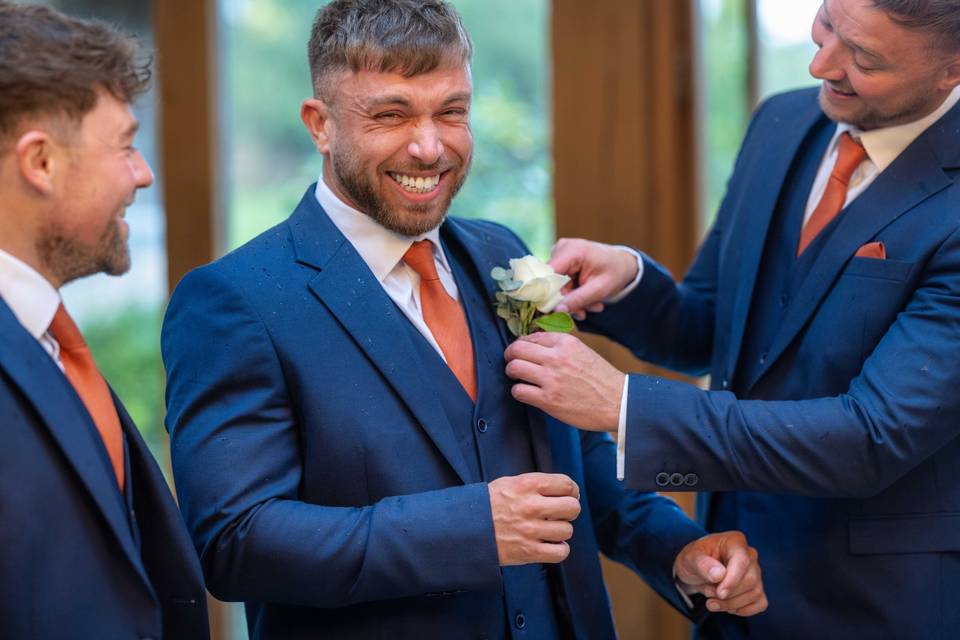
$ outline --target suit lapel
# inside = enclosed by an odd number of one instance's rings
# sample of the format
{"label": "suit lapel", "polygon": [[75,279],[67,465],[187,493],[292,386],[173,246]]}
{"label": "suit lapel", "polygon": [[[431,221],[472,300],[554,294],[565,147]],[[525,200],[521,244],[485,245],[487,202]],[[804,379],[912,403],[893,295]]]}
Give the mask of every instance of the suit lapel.
{"label": "suit lapel", "polygon": [[36,340],[24,330],[7,305],[0,299],[0,365],[33,405],[45,426],[106,520],[119,545],[149,592],[153,591],[132,537],[123,499],[118,489],[112,468],[98,439],[96,428],[71,385]]}
{"label": "suit lapel", "polygon": [[860,247],[873,238],[892,222],[934,194],[950,185],[952,181],[943,170],[941,158],[935,143],[938,139],[928,130],[901,154],[842,214],[835,228],[825,240],[823,248],[801,284],[772,343],[766,365],[758,370],[746,388],[750,389],[783,353],[816,311],[820,303],[832,288],[842,270]]}
{"label": "suit lapel", "polygon": [[[467,257],[482,283],[480,290],[484,292],[485,299],[479,299],[473,294],[474,288],[459,286],[470,325],[471,335],[476,336],[478,332],[487,330],[469,310],[479,309],[483,306],[493,307],[498,288],[490,273],[495,266],[507,267],[510,259],[522,257],[518,255],[509,255],[503,246],[482,232],[474,230],[455,218],[449,218],[441,228],[441,236],[446,241],[455,242]],[[532,407],[526,407],[531,431],[532,445],[536,467],[540,472],[550,472],[553,467],[549,431],[542,412]],[[500,353],[490,354],[490,358],[502,358],[502,353],[513,338],[508,332],[505,322],[496,317],[495,323],[501,349]],[[474,337],[475,350],[478,342]]]}
{"label": "suit lapel", "polygon": [[765,164],[748,169],[750,184],[742,190],[750,196],[750,202],[740,203],[744,215],[736,217],[739,221],[729,238],[730,242],[741,245],[741,259],[735,282],[736,292],[731,308],[730,341],[727,352],[726,371],[732,373],[736,367],[756,283],[756,279],[768,232],[782,188],[801,145],[813,127],[824,117],[814,99],[807,108],[778,121],[776,130],[768,134],[757,132],[758,136],[768,135],[776,138],[782,149],[774,158],[763,158]]}
{"label": "suit lapel", "polygon": [[420,382],[417,376],[408,374],[412,363],[418,362],[419,357],[404,325],[407,321],[357,252],[329,219],[314,197],[314,186],[310,187],[289,222],[298,261],[320,271],[309,284],[310,289],[337,319],[397,393],[448,462],[464,483],[473,482],[472,476],[456,440],[453,429],[433,388]]}

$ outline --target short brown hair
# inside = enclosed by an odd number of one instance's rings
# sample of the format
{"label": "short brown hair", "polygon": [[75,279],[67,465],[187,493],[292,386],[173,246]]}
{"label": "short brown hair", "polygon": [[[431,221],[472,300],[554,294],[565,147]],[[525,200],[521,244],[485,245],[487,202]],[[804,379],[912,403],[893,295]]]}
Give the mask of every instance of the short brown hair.
{"label": "short brown hair", "polygon": [[448,3],[441,0],[335,0],[318,11],[314,22],[308,46],[309,63],[315,95],[329,100],[327,81],[331,72],[346,70],[359,71],[396,72],[408,77],[431,71],[450,59],[467,65],[472,55],[472,45],[458,14]]}
{"label": "short brown hair", "polygon": [[933,37],[935,46],[948,51],[960,52],[960,1],[956,0],[872,0],[876,7],[887,12],[894,21],[908,28],[926,32]]}
{"label": "short brown hair", "polygon": [[26,117],[33,115],[62,115],[78,121],[97,104],[97,89],[105,89],[120,101],[129,102],[146,90],[150,79],[150,59],[142,57],[136,40],[102,22],[72,18],[47,7],[32,5],[22,5],[0,0],[0,147]]}

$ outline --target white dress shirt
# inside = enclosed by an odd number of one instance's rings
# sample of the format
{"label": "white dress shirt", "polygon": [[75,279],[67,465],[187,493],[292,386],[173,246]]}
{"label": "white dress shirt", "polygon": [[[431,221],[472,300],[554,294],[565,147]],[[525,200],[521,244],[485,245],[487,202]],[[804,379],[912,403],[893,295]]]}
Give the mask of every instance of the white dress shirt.
{"label": "white dress shirt", "polygon": [[823,157],[809,196],[805,213],[804,222],[809,219],[823,195],[837,159],[840,136],[847,131],[863,145],[867,153],[867,157],[854,172],[849,183],[844,207],[846,207],[868,188],[874,181],[911,143],[955,106],[960,100],[960,86],[957,86],[948,96],[938,109],[923,118],[909,123],[867,131],[863,131],[847,123],[839,123],[835,133]]}
{"label": "white dress shirt", "polygon": [[62,370],[62,365],[59,359],[59,344],[47,331],[61,302],[59,293],[48,280],[33,268],[5,251],[0,250],[0,296],[10,308],[17,319],[30,335],[39,341],[45,350]]}
{"label": "white dress shirt", "polygon": [[449,295],[455,300],[459,300],[459,293],[452,271],[440,245],[439,231],[438,227],[416,237],[406,236],[386,229],[369,216],[347,205],[332,192],[321,177],[317,183],[315,194],[316,199],[338,229],[354,247],[392,300],[446,362],[442,351],[424,319],[420,301],[420,276],[401,259],[415,241],[426,239],[432,242],[434,259],[440,281]]}
{"label": "white dress shirt", "polygon": [[[960,86],[956,86],[937,109],[921,119],[905,124],[865,131],[846,123],[839,123],[822,159],[807,202],[804,223],[811,216],[824,193],[829,178],[837,159],[840,134],[849,131],[852,137],[862,143],[868,156],[855,171],[850,181],[844,206],[847,206],[867,189],[883,171],[887,169],[902,152],[925,131],[954,107],[960,100]],[[620,405],[617,445],[617,479],[624,479],[626,426],[628,399],[628,378],[625,379]],[[631,284],[607,302],[611,304],[620,300],[636,288],[643,273],[643,259],[640,253],[624,247],[636,256],[640,269],[638,275]]]}

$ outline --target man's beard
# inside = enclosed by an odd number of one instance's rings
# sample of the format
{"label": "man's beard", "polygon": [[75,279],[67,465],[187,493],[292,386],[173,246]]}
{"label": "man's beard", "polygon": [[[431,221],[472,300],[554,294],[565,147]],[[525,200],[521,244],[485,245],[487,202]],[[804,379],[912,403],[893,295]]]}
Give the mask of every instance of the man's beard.
{"label": "man's beard", "polygon": [[[340,154],[332,150],[331,157],[333,171],[342,190],[361,211],[389,230],[405,236],[417,236],[427,232],[438,226],[444,221],[453,198],[461,188],[469,172],[469,162],[464,168],[444,201],[439,203],[409,204],[405,206],[405,210],[414,214],[405,218],[397,212],[391,209],[364,171],[362,166],[356,162],[356,156],[351,149],[346,149]],[[444,169],[442,159],[432,165],[419,165],[408,168],[415,171],[435,171],[440,174]],[[438,213],[433,216],[425,215],[434,208]]]}
{"label": "man's beard", "polygon": [[51,225],[42,232],[36,243],[38,255],[46,270],[63,284],[83,277],[101,272],[116,276],[128,272],[131,263],[127,242],[122,236],[119,223],[115,221],[106,228],[94,247],[84,246],[76,240],[65,235],[58,225]]}
{"label": "man's beard", "polygon": [[[921,118],[929,112],[926,94],[918,93],[916,99],[901,106],[895,111],[888,113],[881,113],[870,107],[861,108],[857,113],[843,117],[836,111],[825,96],[826,86],[821,88],[820,103],[822,109],[831,120],[841,121],[854,126],[863,131],[867,131],[913,121]],[[849,92],[850,88],[844,88],[844,91]]]}

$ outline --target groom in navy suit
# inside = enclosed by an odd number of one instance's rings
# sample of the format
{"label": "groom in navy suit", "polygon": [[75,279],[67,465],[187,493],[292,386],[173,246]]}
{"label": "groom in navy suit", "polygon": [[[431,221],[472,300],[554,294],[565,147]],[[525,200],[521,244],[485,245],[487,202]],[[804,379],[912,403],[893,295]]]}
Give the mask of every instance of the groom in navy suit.
{"label": "groom in navy suit", "polygon": [[684,593],[704,593],[707,609],[748,615],[766,607],[756,556],[737,531],[706,537],[672,502],[651,493],[625,491],[614,477],[614,445],[606,435],[580,433],[512,400],[501,357],[509,337],[494,311],[492,268],[528,252],[515,235],[495,224],[444,218],[471,162],[469,40],[454,10],[444,2],[404,0],[337,0],[318,13],[309,47],[315,97],[304,102],[301,116],[324,160],[322,179],[309,188],[290,218],[229,255],[188,275],[175,290],[164,324],[162,350],[168,373],[168,415],[174,471],[183,513],[192,532],[211,591],[221,599],[245,601],[253,638],[612,638],[614,630],[598,561],[598,549],[636,570],[668,600],[693,618],[704,612],[681,601]]}
{"label": "groom in navy suit", "polygon": [[580,287],[566,299],[575,313],[633,287],[624,298],[590,319],[590,326],[630,346],[640,358],[695,375],[711,374],[711,390],[641,375],[624,376],[572,337],[537,336],[510,346],[508,373],[525,381],[514,388],[515,396],[579,427],[613,431],[626,440],[625,481],[633,488],[686,487],[683,478],[696,475],[700,516],[708,530],[743,529],[762,554],[771,601],[788,604],[747,620],[713,619],[702,630],[703,637],[818,638],[960,638],[960,609],[954,604],[960,583],[960,107],[960,9],[956,0],[825,0],[815,20],[812,33],[819,50],[809,68],[823,86],[773,97],[759,108],[749,128],[714,225],[687,276],[678,284],[657,263],[608,246],[574,239],[558,242],[552,264],[577,278]]}

